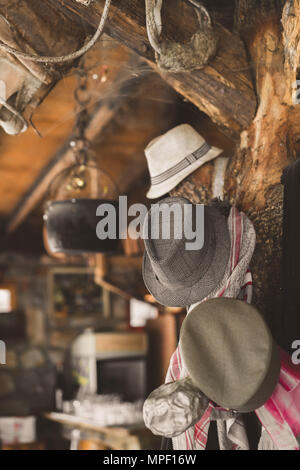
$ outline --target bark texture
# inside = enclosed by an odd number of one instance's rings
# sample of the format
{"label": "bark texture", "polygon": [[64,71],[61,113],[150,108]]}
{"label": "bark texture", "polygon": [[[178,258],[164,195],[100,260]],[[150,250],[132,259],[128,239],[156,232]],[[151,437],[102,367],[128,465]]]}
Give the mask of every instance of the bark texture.
{"label": "bark texture", "polygon": [[[251,68],[253,84],[256,91],[258,106],[253,122],[240,134],[240,141],[228,167],[225,185],[225,197],[231,204],[235,204],[248,215],[254,224],[257,235],[257,244],[251,267],[253,272],[254,284],[254,303],[264,314],[277,340],[281,342],[281,326],[284,308],[282,304],[281,277],[283,187],[280,182],[282,170],[299,156],[300,124],[300,105],[294,103],[294,84],[299,73],[300,9],[300,0],[285,2],[251,0],[237,2],[235,31],[243,38]],[[175,189],[172,194],[185,195],[196,201],[209,202],[213,172],[207,168],[202,168]]]}

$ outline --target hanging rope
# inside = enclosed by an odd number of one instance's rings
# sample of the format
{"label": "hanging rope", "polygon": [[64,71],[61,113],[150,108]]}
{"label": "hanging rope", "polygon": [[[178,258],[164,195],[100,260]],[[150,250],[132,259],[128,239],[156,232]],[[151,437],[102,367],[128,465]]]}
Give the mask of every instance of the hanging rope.
{"label": "hanging rope", "polygon": [[150,43],[153,49],[159,54],[161,53],[161,48],[159,39],[162,29],[161,14],[162,4],[162,0],[145,0],[146,18],[146,25],[148,37]]}
{"label": "hanging rope", "polygon": [[84,54],[90,49],[91,49],[100,37],[102,35],[107,18],[108,17],[111,0],[106,0],[105,4],[99,25],[94,35],[83,47],[76,51],[72,53],[66,55],[60,56],[41,56],[33,54],[26,53],[18,50],[13,47],[9,46],[0,40],[0,48],[9,53],[16,56],[21,58],[30,60],[34,62],[45,63],[52,64],[65,62],[72,61],[76,59]]}
{"label": "hanging rope", "polygon": [[206,8],[197,0],[189,0],[195,11],[199,24],[199,30],[191,38],[190,43],[182,44],[171,41],[161,41],[160,38],[162,30],[161,12],[162,8],[162,0],[145,0],[146,20],[146,25],[148,37],[150,43],[155,52],[156,62],[161,69],[174,72],[192,71],[204,67],[216,53],[218,38],[212,26],[211,18]]}
{"label": "hanging rope", "polygon": [[89,117],[87,107],[91,100],[91,95],[88,89],[88,74],[85,68],[84,56],[80,62],[80,66],[77,70],[77,85],[74,91],[74,100],[76,104],[76,119],[74,137],[72,140],[75,161],[77,165],[86,165],[88,161],[88,157],[90,145],[89,141],[86,135],[86,131],[89,121]]}

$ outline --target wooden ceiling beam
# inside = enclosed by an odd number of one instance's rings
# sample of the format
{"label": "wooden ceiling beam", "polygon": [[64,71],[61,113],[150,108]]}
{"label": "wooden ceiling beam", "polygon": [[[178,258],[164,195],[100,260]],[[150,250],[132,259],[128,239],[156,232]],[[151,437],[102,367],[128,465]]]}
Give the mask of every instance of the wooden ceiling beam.
{"label": "wooden ceiling beam", "polygon": [[[176,91],[180,93],[204,112],[231,137],[238,138],[241,131],[249,125],[254,117],[257,104],[256,96],[253,88],[250,70],[250,65],[247,59],[244,45],[240,37],[220,25],[216,25],[216,30],[220,37],[217,55],[206,68],[189,73],[170,73],[163,72],[157,67],[152,49],[147,37],[144,1],[137,0],[123,0],[119,2],[113,0],[108,21],[106,27],[106,31],[109,35],[125,44],[150,63]],[[195,25],[195,15],[192,8],[177,0],[170,2],[165,2],[165,11],[163,11],[163,34],[164,38],[181,42],[191,35],[191,25]],[[44,0],[51,5],[56,4],[59,11],[66,15],[81,18],[93,26],[97,26],[103,10],[104,0],[99,0],[87,7],[73,0]]]}

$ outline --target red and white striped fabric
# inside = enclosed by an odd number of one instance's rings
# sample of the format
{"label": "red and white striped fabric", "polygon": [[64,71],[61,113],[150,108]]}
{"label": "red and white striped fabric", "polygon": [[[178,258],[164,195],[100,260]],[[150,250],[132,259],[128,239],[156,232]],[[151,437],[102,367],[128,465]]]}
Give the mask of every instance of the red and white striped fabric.
{"label": "red and white striped fabric", "polygon": [[262,424],[265,431],[265,437],[268,439],[261,439],[262,442],[260,448],[262,450],[300,450],[299,442],[300,440],[300,366],[292,364],[291,359],[287,353],[280,349],[281,359],[281,367],[279,381],[270,399],[260,408],[256,410],[256,414]]}
{"label": "red and white striped fabric", "polygon": [[[270,399],[260,408],[256,410],[256,414],[262,424],[262,435],[259,445],[259,450],[300,450],[300,366],[294,366],[286,353],[281,350],[281,368],[279,381]],[[233,206],[227,221],[231,239],[231,250],[229,262],[222,282],[206,299],[223,296],[243,299],[250,304],[252,297],[252,276],[248,268],[255,246],[255,232],[253,226],[245,214],[240,212]],[[208,407],[199,421],[181,435],[173,439],[173,450],[205,450],[207,441],[209,427],[214,411],[222,409],[209,402]],[[243,422],[239,414],[229,414],[225,421],[217,421],[220,449],[233,450],[249,450],[248,440]],[[182,360],[180,344],[172,356],[166,378],[166,383],[187,377],[188,373]],[[191,306],[189,311],[195,307]]]}

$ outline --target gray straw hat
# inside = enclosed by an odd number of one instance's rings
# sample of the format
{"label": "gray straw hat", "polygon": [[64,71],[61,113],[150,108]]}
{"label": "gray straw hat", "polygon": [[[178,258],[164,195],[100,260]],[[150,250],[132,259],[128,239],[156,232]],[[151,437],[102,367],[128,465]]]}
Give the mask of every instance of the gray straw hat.
{"label": "gray straw hat", "polygon": [[272,394],[279,378],[280,366],[280,361],[278,349],[264,320],[256,308],[240,300],[225,298],[217,298],[200,303],[188,314],[183,323],[180,336],[180,346],[184,363],[193,382],[207,397],[218,405],[222,407],[241,412],[250,412],[263,406]]}
{"label": "gray straw hat", "polygon": [[[202,300],[216,287],[223,277],[230,256],[230,238],[226,218],[214,207],[204,206],[204,243],[202,249],[186,249],[187,243],[192,242],[186,238],[184,227],[182,229],[182,237],[176,240],[174,226],[178,221],[175,217],[157,217],[163,206],[179,206],[184,215],[184,206],[189,205],[192,210],[193,216],[192,221],[194,225],[196,219],[194,215],[196,211],[196,205],[184,198],[178,197],[169,197],[152,206],[144,221],[144,238],[145,248],[143,264],[143,276],[146,287],[157,301],[163,305],[170,306],[184,307]],[[163,239],[162,234],[165,228],[170,228],[170,239]],[[155,240],[151,235],[157,229],[160,237]],[[184,224],[184,216],[179,223]],[[145,237],[145,230],[148,236]]]}

